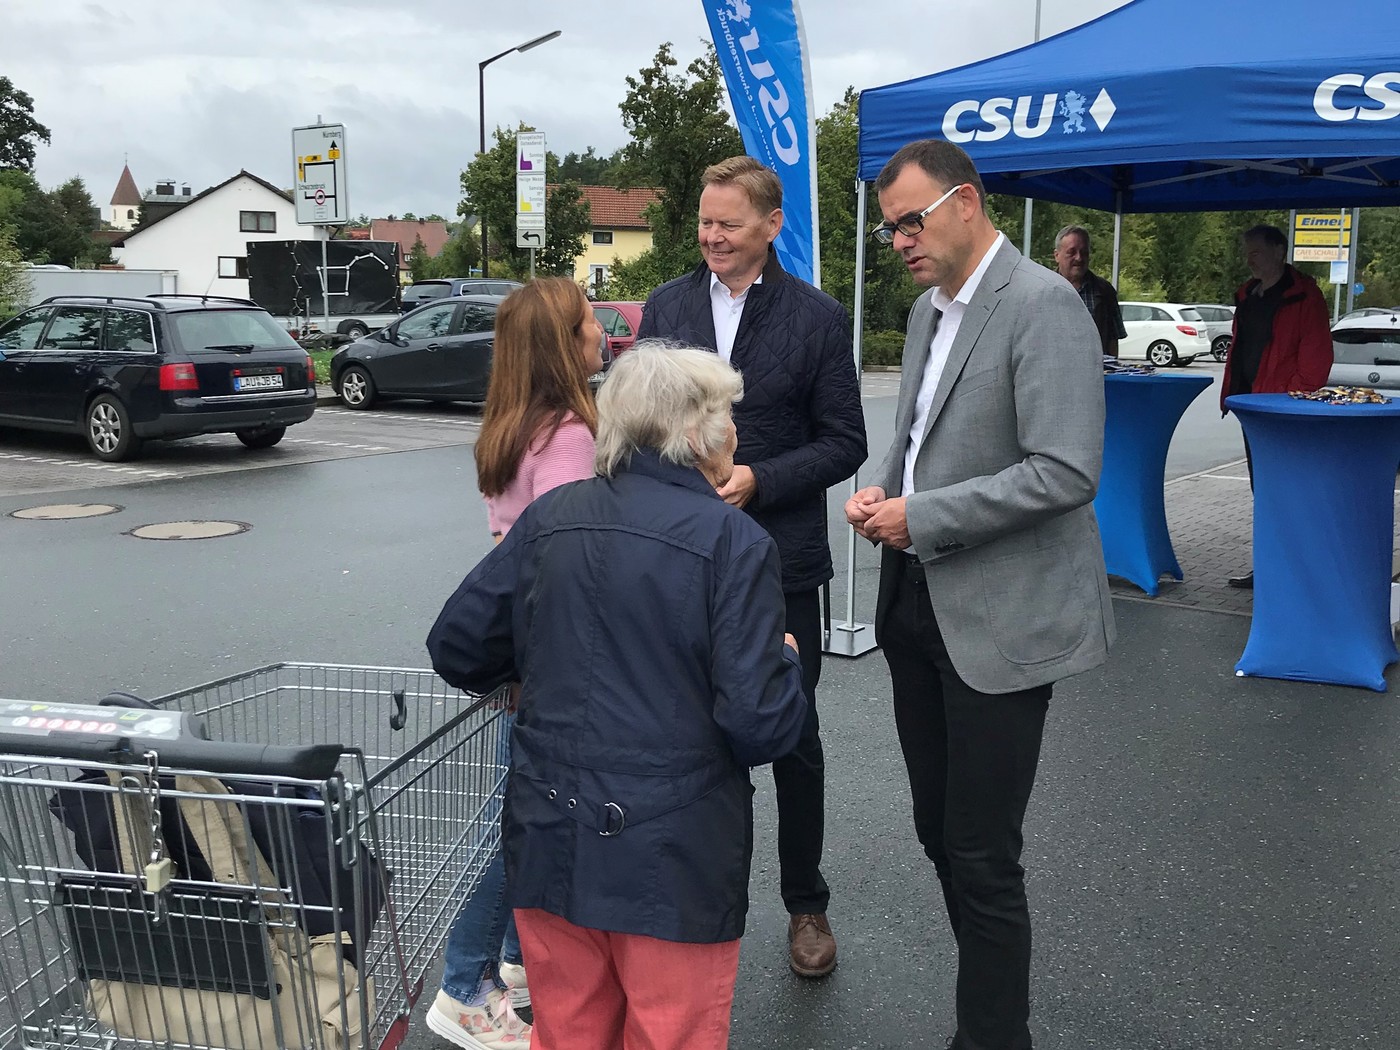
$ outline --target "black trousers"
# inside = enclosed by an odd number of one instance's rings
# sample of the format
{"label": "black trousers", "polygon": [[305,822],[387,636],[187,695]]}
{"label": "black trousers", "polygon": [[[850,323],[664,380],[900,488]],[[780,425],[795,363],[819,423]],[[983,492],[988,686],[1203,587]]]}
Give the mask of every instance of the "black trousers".
{"label": "black trousers", "polygon": [[1051,685],[997,696],[978,692],[961,680],[953,666],[931,605],[922,570],[904,554],[885,554],[900,559],[900,571],[885,578],[895,589],[883,622],[880,642],[891,672],[896,723],[911,788],[914,824],[918,839],[935,866],[958,949],[956,1050],[1028,1050],[1032,1045],[1028,1024],[1031,929],[1021,858],[1023,817],[1034,782]]}
{"label": "black trousers", "polygon": [[786,594],[786,630],[797,639],[808,713],[795,751],[773,763],[778,819],[778,843],[781,895],[789,914],[826,913],[830,892],[820,869],[824,835],[824,760],[816,702],[816,689],[820,677],[822,641],[818,589]]}

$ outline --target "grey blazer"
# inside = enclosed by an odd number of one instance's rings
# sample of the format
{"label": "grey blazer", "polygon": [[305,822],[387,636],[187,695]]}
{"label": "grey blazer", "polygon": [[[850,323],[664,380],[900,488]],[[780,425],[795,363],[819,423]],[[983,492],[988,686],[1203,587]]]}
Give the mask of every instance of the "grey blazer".
{"label": "grey blazer", "polygon": [[[1051,683],[1102,664],[1116,634],[1093,501],[1101,471],[1105,411],[1100,339],[1074,288],[1056,274],[1028,260],[1007,242],[997,251],[967,307],[933,400],[925,437],[914,465],[914,490],[907,503],[910,537],[924,568],[932,605],[956,671],[969,686],[986,693],[1005,693]],[[929,290],[916,301],[909,318],[893,445],[872,480],[892,496],[900,495],[905,454],[917,396],[938,318]],[[876,617],[877,636],[882,632],[902,554],[885,549]]]}

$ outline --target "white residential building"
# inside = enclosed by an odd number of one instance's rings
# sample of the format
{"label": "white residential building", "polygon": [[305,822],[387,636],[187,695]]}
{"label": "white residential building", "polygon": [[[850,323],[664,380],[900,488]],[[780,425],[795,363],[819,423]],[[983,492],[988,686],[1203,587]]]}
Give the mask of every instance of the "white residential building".
{"label": "white residential building", "polygon": [[247,245],[248,241],[322,239],[325,228],[297,225],[293,197],[264,180],[245,171],[194,196],[176,208],[162,214],[113,244],[113,256],[127,269],[175,270],[179,275],[179,291],[184,294],[206,294],[246,298],[250,295],[247,277]]}

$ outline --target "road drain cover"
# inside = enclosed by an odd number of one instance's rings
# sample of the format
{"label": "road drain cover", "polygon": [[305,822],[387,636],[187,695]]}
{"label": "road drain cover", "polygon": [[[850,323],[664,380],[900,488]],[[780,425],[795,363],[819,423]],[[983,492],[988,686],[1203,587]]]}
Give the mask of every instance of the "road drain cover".
{"label": "road drain cover", "polygon": [[119,512],[123,507],[107,504],[59,504],[27,508],[12,512],[11,517],[34,520],[59,520],[95,517]]}
{"label": "road drain cover", "polygon": [[215,538],[239,534],[248,530],[252,526],[241,522],[188,520],[144,525],[131,530],[128,534],[138,538],[157,540],[187,540]]}

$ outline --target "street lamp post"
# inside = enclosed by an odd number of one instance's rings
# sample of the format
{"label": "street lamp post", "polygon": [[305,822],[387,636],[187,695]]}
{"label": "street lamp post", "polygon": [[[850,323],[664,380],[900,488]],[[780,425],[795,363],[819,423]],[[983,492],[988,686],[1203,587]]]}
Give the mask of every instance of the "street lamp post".
{"label": "street lamp post", "polygon": [[[484,72],[486,67],[501,58],[513,53],[524,52],[559,37],[562,31],[556,30],[503,51],[479,63],[479,128],[480,132],[479,153],[483,155],[486,151],[484,89]],[[486,216],[480,213],[482,254],[481,272],[483,277],[489,276],[488,267],[488,240]]]}

